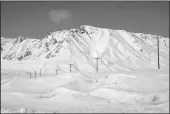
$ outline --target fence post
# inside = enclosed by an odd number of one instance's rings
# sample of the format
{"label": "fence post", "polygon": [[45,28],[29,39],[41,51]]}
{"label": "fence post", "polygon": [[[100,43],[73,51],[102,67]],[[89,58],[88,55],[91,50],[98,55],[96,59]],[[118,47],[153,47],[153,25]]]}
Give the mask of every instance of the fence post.
{"label": "fence post", "polygon": [[58,74],[58,70],[56,68],[56,76]]}
{"label": "fence post", "polygon": [[35,79],[36,77],[36,70],[35,72]]}
{"label": "fence post", "polygon": [[30,79],[31,77],[31,72],[30,74]]}
{"label": "fence post", "polygon": [[40,70],[40,78],[41,76],[41,68]]}

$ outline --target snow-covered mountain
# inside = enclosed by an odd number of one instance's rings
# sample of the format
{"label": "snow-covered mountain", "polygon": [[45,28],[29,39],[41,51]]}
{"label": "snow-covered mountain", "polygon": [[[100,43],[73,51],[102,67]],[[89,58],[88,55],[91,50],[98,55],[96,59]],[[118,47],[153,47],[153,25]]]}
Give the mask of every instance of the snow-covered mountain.
{"label": "snow-covered mountain", "polygon": [[14,38],[7,38],[1,37],[1,59],[10,60],[20,60],[18,61],[27,60],[44,59],[48,59],[68,61],[77,66],[77,68],[81,69],[81,65],[78,63],[83,63],[87,64],[91,66],[95,69],[96,63],[96,57],[99,57],[99,65],[109,70],[114,70],[125,69],[127,70],[135,68],[148,68],[146,67],[157,68],[157,38],[159,38],[160,44],[160,61],[161,67],[169,67],[169,38],[165,38],[160,36],[153,35],[140,33],[134,33],[128,32],[124,30],[113,30],[105,28],[100,28],[87,25],[83,25],[79,27],[80,28],[53,32],[49,33],[46,38],[38,39],[34,39],[22,37]]}

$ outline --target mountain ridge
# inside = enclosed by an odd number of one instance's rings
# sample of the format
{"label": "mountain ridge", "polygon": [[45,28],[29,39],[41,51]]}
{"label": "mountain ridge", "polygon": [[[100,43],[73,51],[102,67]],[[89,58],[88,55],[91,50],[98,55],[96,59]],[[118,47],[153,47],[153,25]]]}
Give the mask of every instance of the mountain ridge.
{"label": "mountain ridge", "polygon": [[154,68],[156,64],[157,58],[157,37],[160,41],[160,60],[167,68],[167,59],[169,59],[169,38],[165,38],[160,36],[148,34],[140,33],[136,33],[128,32],[124,30],[117,30],[102,28],[86,25],[81,25],[79,28],[59,31],[53,32],[48,33],[47,37],[40,39],[29,39],[25,37],[20,37],[12,39],[7,39],[1,36],[1,59],[10,60],[15,60],[19,61],[24,60],[46,59],[65,60],[72,61],[79,69],[78,61],[87,63],[95,68],[96,64],[95,58],[98,57],[100,58],[100,64],[101,64],[108,69],[113,70],[118,69],[122,69],[126,68],[130,69],[132,68],[150,67]]}

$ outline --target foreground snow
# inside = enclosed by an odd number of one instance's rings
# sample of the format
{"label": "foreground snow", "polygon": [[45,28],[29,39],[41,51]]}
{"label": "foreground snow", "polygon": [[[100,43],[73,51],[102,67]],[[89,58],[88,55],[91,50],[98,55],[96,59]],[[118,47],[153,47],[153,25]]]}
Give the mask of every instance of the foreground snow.
{"label": "foreground snow", "polygon": [[[11,62],[2,60],[1,81],[1,112],[11,112],[65,112],[115,112],[119,113],[134,112],[169,112],[169,69],[164,69],[140,70],[125,72],[102,72],[96,73],[94,72],[74,71],[70,74],[68,65],[61,65],[60,70],[57,75],[49,71],[53,71],[48,66],[48,76],[45,71],[46,70],[42,70],[42,77],[39,76],[39,72],[38,67],[42,68],[42,62],[35,61],[27,61],[27,65],[25,62]],[[34,62],[34,69],[29,68],[29,64],[31,64]],[[34,70],[38,71],[36,79],[34,75]],[[98,82],[95,82],[96,76],[100,77],[99,78]],[[31,79],[29,72],[33,73]],[[6,67],[4,66],[10,64],[10,67]]]}

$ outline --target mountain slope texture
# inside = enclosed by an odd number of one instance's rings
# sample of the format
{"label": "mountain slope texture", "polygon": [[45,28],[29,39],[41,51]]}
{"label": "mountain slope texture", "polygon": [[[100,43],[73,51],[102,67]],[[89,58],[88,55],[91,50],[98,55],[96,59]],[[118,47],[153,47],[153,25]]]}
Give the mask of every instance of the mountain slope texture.
{"label": "mountain slope texture", "polygon": [[160,62],[161,68],[169,68],[169,38],[165,38],[160,36],[141,33],[134,33],[128,32],[124,30],[115,30],[95,27],[87,25],[83,25],[79,27],[80,28],[53,32],[49,33],[46,38],[38,39],[27,38],[23,37],[13,38],[7,38],[1,37],[1,59],[13,61],[36,60],[42,60],[46,59],[60,61],[68,61],[72,64],[79,70],[86,70],[81,68],[81,64],[85,64],[89,66],[92,70],[96,70],[96,58],[100,58],[98,62],[100,69],[100,67],[104,68],[109,71],[125,70],[144,69],[152,68],[156,69],[157,67],[158,56],[157,43],[157,38],[159,38],[160,58]]}

